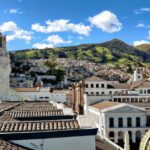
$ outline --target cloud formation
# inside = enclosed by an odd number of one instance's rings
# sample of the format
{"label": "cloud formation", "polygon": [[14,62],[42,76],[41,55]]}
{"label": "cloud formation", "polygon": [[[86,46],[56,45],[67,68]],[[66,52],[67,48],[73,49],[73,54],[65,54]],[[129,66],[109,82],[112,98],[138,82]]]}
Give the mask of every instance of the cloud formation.
{"label": "cloud formation", "polygon": [[55,21],[48,20],[45,22],[46,24],[47,25],[43,26],[38,23],[32,24],[32,30],[37,31],[35,32],[48,33],[61,32],[70,31],[74,33],[80,34],[81,35],[88,36],[91,31],[91,27],[83,24],[82,23],[76,24],[72,23],[68,20],[62,19],[58,19],[60,20],[53,20]]}
{"label": "cloud formation", "polygon": [[145,40],[136,40],[138,41],[134,41],[133,44],[135,46],[143,44],[150,44],[150,42]]}
{"label": "cloud formation", "polygon": [[144,7],[146,8],[141,8],[137,10],[134,10],[134,13],[138,15],[139,14],[146,12],[150,12],[150,8],[148,8]]}
{"label": "cloud formation", "polygon": [[21,39],[27,41],[25,42],[29,42],[32,38],[32,33],[28,31],[24,30],[19,27],[18,27],[16,23],[12,21],[7,21],[9,22],[5,22],[2,24],[0,24],[0,32],[7,33],[8,33],[7,36],[7,41],[11,41],[17,39]]}
{"label": "cloud formation", "polygon": [[33,44],[33,46],[31,47],[41,49],[47,48],[51,48],[58,45],[59,44],[68,44],[73,42],[70,40],[66,40],[62,39],[59,35],[50,35],[52,36],[48,36],[48,38],[44,40],[46,42],[44,43],[37,43]]}
{"label": "cloud formation", "polygon": [[8,10],[7,9],[3,11],[5,12],[3,13],[16,14],[22,14],[24,12],[22,11],[18,8],[12,8]]}
{"label": "cloud formation", "polygon": [[92,17],[88,17],[90,18],[88,19],[91,24],[96,27],[100,29],[105,32],[111,33],[120,31],[122,28],[122,24],[118,19],[116,15],[110,11],[106,10]]}

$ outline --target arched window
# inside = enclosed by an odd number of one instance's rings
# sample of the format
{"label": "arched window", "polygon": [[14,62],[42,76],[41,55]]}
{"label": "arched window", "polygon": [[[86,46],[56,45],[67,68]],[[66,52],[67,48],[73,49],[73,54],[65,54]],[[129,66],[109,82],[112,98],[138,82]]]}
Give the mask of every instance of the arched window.
{"label": "arched window", "polygon": [[141,140],[141,131],[136,131],[136,141],[138,144]]}

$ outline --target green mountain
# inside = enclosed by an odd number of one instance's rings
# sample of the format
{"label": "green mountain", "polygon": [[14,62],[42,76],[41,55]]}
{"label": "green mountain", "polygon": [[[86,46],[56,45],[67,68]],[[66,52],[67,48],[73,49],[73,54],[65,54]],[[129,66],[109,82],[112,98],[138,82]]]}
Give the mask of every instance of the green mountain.
{"label": "green mountain", "polygon": [[144,63],[149,64],[150,58],[150,53],[147,53],[127,44],[122,41],[117,39],[113,39],[113,40],[102,43],[94,44],[84,44],[76,46],[63,47],[57,48],[47,48],[43,50],[37,49],[30,49],[13,52],[10,53],[10,54],[12,61],[14,60],[30,58],[30,59],[49,58],[59,57],[60,58],[69,58],[81,60],[86,60],[98,63],[116,64],[121,65],[127,65],[140,64],[140,65]]}
{"label": "green mountain", "polygon": [[143,51],[150,54],[150,44],[142,44],[134,47],[137,49]]}

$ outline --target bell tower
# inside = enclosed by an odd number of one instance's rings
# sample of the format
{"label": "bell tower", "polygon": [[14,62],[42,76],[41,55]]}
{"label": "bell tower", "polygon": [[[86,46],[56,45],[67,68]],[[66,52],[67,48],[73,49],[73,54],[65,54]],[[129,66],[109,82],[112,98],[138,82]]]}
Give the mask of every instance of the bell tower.
{"label": "bell tower", "polygon": [[1,32],[0,35],[0,56],[5,56],[6,54],[6,36],[3,36]]}

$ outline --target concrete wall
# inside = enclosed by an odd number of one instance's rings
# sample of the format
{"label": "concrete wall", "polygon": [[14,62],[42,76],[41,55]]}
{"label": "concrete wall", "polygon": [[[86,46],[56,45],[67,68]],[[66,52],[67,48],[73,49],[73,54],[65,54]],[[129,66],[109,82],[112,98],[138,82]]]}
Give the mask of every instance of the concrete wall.
{"label": "concrete wall", "polygon": [[13,142],[20,145],[36,150],[95,150],[95,136],[79,136],[77,137],[73,137],[59,138],[43,139],[37,139],[21,140],[15,140],[11,142]]}
{"label": "concrete wall", "polygon": [[52,93],[48,92],[44,91],[46,92],[18,92],[24,99],[31,100],[50,100],[58,102],[63,102],[61,103],[66,102],[66,94],[62,93]]}

